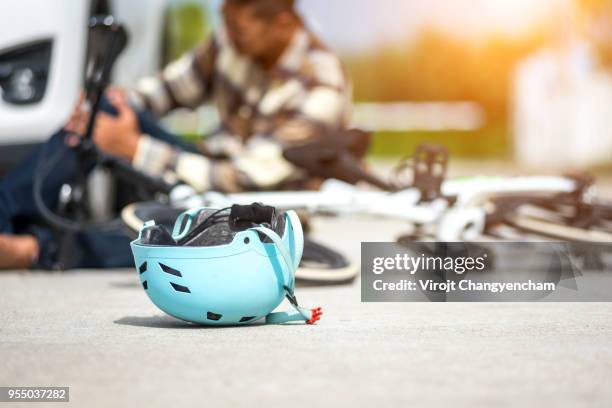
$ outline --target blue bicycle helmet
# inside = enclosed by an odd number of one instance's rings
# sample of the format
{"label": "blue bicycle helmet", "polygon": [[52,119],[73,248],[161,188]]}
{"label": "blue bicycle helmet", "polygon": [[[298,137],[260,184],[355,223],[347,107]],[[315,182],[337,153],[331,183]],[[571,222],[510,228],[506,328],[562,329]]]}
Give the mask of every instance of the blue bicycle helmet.
{"label": "blue bicycle helmet", "polygon": [[[310,324],[318,321],[322,313],[320,308],[310,310],[299,307],[294,294],[295,273],[301,258],[303,247],[303,233],[299,219],[294,211],[277,214],[274,208],[257,204],[246,206],[235,205],[221,210],[198,208],[184,212],[176,219],[172,235],[162,226],[150,220],[142,226],[138,238],[130,243],[142,286],[154,304],[169,315],[194,323],[208,325],[238,325],[251,323],[263,317],[267,323],[280,323],[303,320]],[[272,313],[286,296],[296,311]]]}

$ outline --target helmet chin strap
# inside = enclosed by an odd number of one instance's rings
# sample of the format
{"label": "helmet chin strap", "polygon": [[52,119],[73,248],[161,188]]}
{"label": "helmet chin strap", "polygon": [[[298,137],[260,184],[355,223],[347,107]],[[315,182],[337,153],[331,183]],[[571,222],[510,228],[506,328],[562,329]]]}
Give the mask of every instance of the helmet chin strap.
{"label": "helmet chin strap", "polygon": [[313,309],[307,309],[300,307],[294,294],[290,293],[289,289],[285,286],[286,296],[291,304],[295,309],[294,311],[286,312],[275,312],[267,315],[265,320],[266,324],[280,324],[293,321],[304,321],[308,324],[313,324],[318,321],[323,313],[321,307]]}
{"label": "helmet chin strap", "polygon": [[320,307],[318,308],[309,310],[296,306],[296,310],[288,312],[277,312],[271,313],[266,316],[265,323],[268,324],[280,324],[289,322],[294,321],[306,321],[307,324],[313,324],[320,319],[322,312]]}
{"label": "helmet chin strap", "polygon": [[[251,228],[250,229],[263,234],[269,238],[277,248],[286,266],[289,273],[283,275],[284,281],[283,285],[287,298],[295,310],[290,312],[276,312],[268,314],[265,320],[266,324],[280,324],[295,321],[304,321],[308,324],[313,324],[320,319],[322,312],[320,307],[313,309],[307,309],[300,307],[294,293],[294,280],[295,272],[299,264],[299,259],[292,258],[289,251],[277,233],[268,228],[260,226]],[[287,225],[292,229],[294,228],[293,224],[287,216]]]}

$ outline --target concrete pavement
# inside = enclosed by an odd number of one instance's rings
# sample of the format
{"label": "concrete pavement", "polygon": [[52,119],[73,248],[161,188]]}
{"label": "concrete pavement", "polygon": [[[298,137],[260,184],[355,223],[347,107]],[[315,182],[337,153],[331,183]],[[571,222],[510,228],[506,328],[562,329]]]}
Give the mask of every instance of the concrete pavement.
{"label": "concrete pavement", "polygon": [[[105,407],[230,406],[330,406],[341,407],[369,406],[484,407],[499,406],[612,407],[612,304],[587,303],[445,304],[415,303],[361,304],[358,283],[337,287],[300,287],[297,294],[304,305],[323,306],[326,314],[318,325],[259,326],[234,328],[204,328],[192,326],[164,315],[149,302],[134,271],[82,271],[62,273],[3,273],[0,278],[0,385],[39,386],[70,386],[71,406]],[[391,240],[404,226],[391,221],[316,220],[318,235],[358,258],[360,240]],[[351,239],[337,240],[349,230]]]}

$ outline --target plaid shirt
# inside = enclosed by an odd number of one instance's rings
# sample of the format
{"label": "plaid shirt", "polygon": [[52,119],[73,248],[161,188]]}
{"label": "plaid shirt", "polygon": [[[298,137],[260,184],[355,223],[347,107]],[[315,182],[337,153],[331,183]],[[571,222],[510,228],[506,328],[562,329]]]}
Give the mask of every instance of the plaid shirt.
{"label": "plaid shirt", "polygon": [[[318,135],[322,125],[334,130],[347,126],[350,107],[350,89],[339,59],[304,27],[297,31],[275,67],[265,70],[234,50],[223,28],[213,35],[211,40],[169,65],[156,77],[145,78],[138,83],[136,91],[139,102],[159,117],[173,109],[181,107],[195,108],[206,102],[213,102],[218,109],[221,121],[220,129],[201,143],[200,149],[205,155],[184,152],[144,134],[140,140],[133,164],[147,173],[185,182],[202,191],[213,189],[226,192],[277,188],[304,175],[282,157],[284,147],[299,144]],[[223,160],[208,158],[222,156]]]}

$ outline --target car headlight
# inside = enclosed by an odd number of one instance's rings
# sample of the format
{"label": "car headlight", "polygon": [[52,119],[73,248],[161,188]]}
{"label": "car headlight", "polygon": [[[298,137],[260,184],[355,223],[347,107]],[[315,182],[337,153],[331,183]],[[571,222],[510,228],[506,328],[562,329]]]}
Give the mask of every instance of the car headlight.
{"label": "car headlight", "polygon": [[42,100],[44,96],[48,80],[51,56],[52,41],[46,40],[11,49],[10,51],[4,53],[0,53],[0,95],[5,102],[18,105],[34,104]]}

